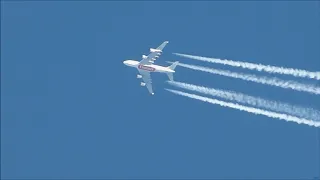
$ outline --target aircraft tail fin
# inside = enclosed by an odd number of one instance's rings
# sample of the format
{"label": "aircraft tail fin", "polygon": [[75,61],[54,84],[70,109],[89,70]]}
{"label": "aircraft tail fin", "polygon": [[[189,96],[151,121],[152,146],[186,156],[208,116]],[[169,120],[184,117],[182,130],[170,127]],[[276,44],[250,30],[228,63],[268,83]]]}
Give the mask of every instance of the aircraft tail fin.
{"label": "aircraft tail fin", "polygon": [[180,62],[178,61],[177,61],[173,63],[169,66],[168,67],[169,69],[174,70],[178,64]]}

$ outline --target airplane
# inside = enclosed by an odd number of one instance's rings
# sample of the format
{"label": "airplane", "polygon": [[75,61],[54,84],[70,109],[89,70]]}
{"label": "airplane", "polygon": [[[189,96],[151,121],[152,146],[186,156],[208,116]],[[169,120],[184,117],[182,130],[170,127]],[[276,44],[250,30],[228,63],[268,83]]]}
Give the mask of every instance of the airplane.
{"label": "airplane", "polygon": [[122,62],[127,66],[132,67],[133,67],[137,69],[139,73],[137,76],[138,80],[142,78],[143,82],[140,83],[141,86],[146,86],[150,94],[154,95],[153,89],[152,86],[152,81],[150,73],[153,72],[166,73],[170,81],[173,81],[173,73],[175,73],[175,69],[179,62],[177,61],[166,67],[162,66],[156,65],[154,63],[159,57],[163,51],[164,47],[169,43],[168,41],[164,41],[162,44],[155,49],[154,48],[150,48],[150,53],[148,56],[144,55],[142,55],[142,59],[140,62],[135,60],[126,60]]}

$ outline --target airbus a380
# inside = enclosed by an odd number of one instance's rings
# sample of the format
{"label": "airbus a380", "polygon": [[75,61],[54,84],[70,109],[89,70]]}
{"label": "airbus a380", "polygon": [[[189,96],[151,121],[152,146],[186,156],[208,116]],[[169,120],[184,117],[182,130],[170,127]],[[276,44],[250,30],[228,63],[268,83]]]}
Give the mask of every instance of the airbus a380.
{"label": "airbus a380", "polygon": [[166,67],[162,66],[156,65],[154,63],[159,57],[163,51],[164,47],[170,42],[166,41],[160,45],[160,46],[155,49],[154,48],[150,48],[150,53],[148,56],[144,55],[142,55],[142,59],[140,62],[135,60],[126,60],[122,62],[127,66],[132,67],[133,67],[137,69],[139,73],[137,76],[138,79],[142,78],[143,82],[141,82],[140,86],[146,86],[150,94],[154,95],[153,89],[152,86],[152,81],[150,73],[153,72],[166,73],[170,81],[173,81],[173,74],[178,63],[178,61],[173,63],[172,65]]}

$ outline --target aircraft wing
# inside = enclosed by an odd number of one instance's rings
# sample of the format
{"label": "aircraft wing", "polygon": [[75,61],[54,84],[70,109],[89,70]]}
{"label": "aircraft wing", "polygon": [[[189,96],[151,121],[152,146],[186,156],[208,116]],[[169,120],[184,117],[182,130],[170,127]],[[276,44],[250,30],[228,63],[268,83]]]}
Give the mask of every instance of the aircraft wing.
{"label": "aircraft wing", "polygon": [[149,92],[149,93],[153,95],[154,94],[152,86],[152,81],[150,73],[151,72],[140,70],[139,69],[139,73],[141,74],[143,80],[146,85],[145,85],[147,88]]}
{"label": "aircraft wing", "polygon": [[149,55],[144,57],[140,62],[140,64],[147,65],[153,64],[156,59],[157,61],[157,58],[159,58],[162,52],[162,51],[164,48],[169,42],[170,41],[165,41],[155,49],[151,48],[150,49],[150,53]]}

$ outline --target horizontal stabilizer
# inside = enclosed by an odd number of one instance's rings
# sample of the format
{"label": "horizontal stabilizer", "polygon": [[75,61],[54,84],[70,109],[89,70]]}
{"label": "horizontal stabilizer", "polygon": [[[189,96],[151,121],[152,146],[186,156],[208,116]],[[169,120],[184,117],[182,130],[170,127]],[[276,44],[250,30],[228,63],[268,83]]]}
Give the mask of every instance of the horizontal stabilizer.
{"label": "horizontal stabilizer", "polygon": [[174,70],[178,64],[180,62],[178,61],[177,61],[173,63],[169,66],[168,67],[169,69]]}
{"label": "horizontal stabilizer", "polygon": [[170,81],[174,81],[173,77],[173,73],[167,73],[167,75]]}

